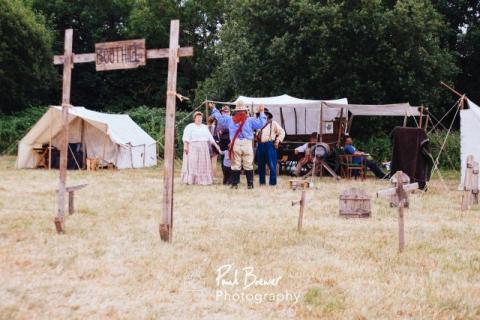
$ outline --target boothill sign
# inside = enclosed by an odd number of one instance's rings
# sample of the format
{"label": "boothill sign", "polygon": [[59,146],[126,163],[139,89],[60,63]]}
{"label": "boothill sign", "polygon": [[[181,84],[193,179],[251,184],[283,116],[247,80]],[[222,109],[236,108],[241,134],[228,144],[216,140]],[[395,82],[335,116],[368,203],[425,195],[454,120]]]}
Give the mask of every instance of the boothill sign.
{"label": "boothill sign", "polygon": [[130,40],[95,44],[96,62],[96,70],[99,71],[115,70],[120,69],[131,69],[146,65],[146,58],[145,39],[138,39],[134,40]]}

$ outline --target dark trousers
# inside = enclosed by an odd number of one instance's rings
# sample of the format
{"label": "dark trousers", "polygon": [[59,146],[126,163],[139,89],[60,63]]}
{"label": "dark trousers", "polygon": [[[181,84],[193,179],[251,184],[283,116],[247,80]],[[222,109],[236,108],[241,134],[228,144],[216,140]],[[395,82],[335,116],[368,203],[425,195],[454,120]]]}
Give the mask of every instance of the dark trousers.
{"label": "dark trousers", "polygon": [[367,167],[374,173],[377,178],[381,179],[385,177],[386,175],[382,170],[375,162],[371,160],[367,160],[366,163]]}
{"label": "dark trousers", "polygon": [[231,167],[227,167],[222,164],[223,178],[223,183],[224,185],[228,185],[232,183],[231,180]]}
{"label": "dark trousers", "polygon": [[274,146],[274,142],[267,142],[263,143],[260,143],[257,145],[256,156],[258,166],[259,182],[261,184],[266,184],[266,170],[265,166],[268,165],[270,170],[270,174],[269,183],[271,185],[277,185],[277,174],[276,170],[277,164],[277,152]]}

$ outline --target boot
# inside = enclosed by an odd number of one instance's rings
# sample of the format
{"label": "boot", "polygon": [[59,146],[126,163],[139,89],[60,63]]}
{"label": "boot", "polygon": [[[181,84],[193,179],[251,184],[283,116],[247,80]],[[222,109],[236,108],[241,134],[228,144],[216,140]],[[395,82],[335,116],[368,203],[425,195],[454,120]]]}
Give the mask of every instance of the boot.
{"label": "boot", "polygon": [[254,179],[254,174],[253,170],[245,170],[245,172],[247,180],[248,189],[253,189],[254,187],[253,181]]}
{"label": "boot", "polygon": [[238,189],[238,185],[240,180],[240,170],[231,170],[231,177],[230,175],[231,183],[231,188],[234,189]]}

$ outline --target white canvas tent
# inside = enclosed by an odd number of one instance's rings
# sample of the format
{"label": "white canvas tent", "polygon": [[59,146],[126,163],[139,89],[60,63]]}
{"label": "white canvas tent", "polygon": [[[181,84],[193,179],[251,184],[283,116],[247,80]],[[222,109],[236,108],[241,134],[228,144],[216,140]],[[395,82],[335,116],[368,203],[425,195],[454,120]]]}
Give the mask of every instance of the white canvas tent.
{"label": "white canvas tent", "polygon": [[[154,166],[157,162],[156,141],[143,130],[127,115],[108,114],[92,111],[82,107],[71,107],[69,111],[69,143],[84,143],[87,158],[98,158],[113,164],[119,169],[130,168],[138,168]],[[16,164],[16,168],[36,168],[36,155],[34,149],[51,142],[52,146],[59,148],[59,144],[61,136],[61,107],[52,106],[19,142],[18,153]]]}
{"label": "white canvas tent", "polygon": [[460,114],[461,122],[460,120],[461,142],[461,180],[460,185],[462,189],[465,175],[466,159],[468,155],[473,155],[476,161],[480,161],[480,140],[478,137],[480,130],[480,107],[476,104],[467,98],[468,109],[461,109]]}
{"label": "white canvas tent", "polygon": [[[319,130],[320,112],[322,102],[334,103],[343,105],[348,103],[347,98],[335,100],[309,100],[296,98],[285,94],[284,95],[271,97],[253,97],[239,96],[235,102],[242,100],[245,104],[253,109],[263,104],[270,111],[277,122],[281,123],[285,130],[287,135],[306,135]],[[340,116],[339,110],[324,110],[323,117],[323,121],[331,121]]]}

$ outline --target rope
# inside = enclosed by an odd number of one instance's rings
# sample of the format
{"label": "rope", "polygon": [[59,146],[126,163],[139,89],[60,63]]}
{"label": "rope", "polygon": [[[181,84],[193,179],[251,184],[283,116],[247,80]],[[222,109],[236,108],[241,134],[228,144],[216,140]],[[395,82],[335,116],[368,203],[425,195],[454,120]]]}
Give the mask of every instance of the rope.
{"label": "rope", "polygon": [[[445,146],[456,118],[460,109],[461,108],[457,108],[457,109],[451,123],[444,140],[442,144],[437,157],[435,161],[434,162],[434,167],[431,174],[433,177],[433,175],[437,170],[439,175],[439,176],[445,188],[445,189],[449,190],[448,189],[445,183],[438,167],[439,159]],[[460,100],[458,100],[456,104],[453,106],[457,105]]]}
{"label": "rope", "polygon": [[437,122],[437,126],[440,125],[442,126],[444,130],[447,130],[447,128],[440,122],[439,121],[434,115],[433,113],[429,112],[428,111],[429,117],[430,115],[429,120],[432,126],[433,129],[435,126],[434,121],[433,123],[432,119],[436,121]]}
{"label": "rope", "polygon": [[[442,123],[440,122],[443,121],[443,120],[453,109],[454,108],[458,105],[461,100],[460,98],[444,115],[438,122],[438,123]],[[430,129],[429,133],[436,129],[437,125],[436,125]],[[455,120],[455,117],[454,118]]]}

